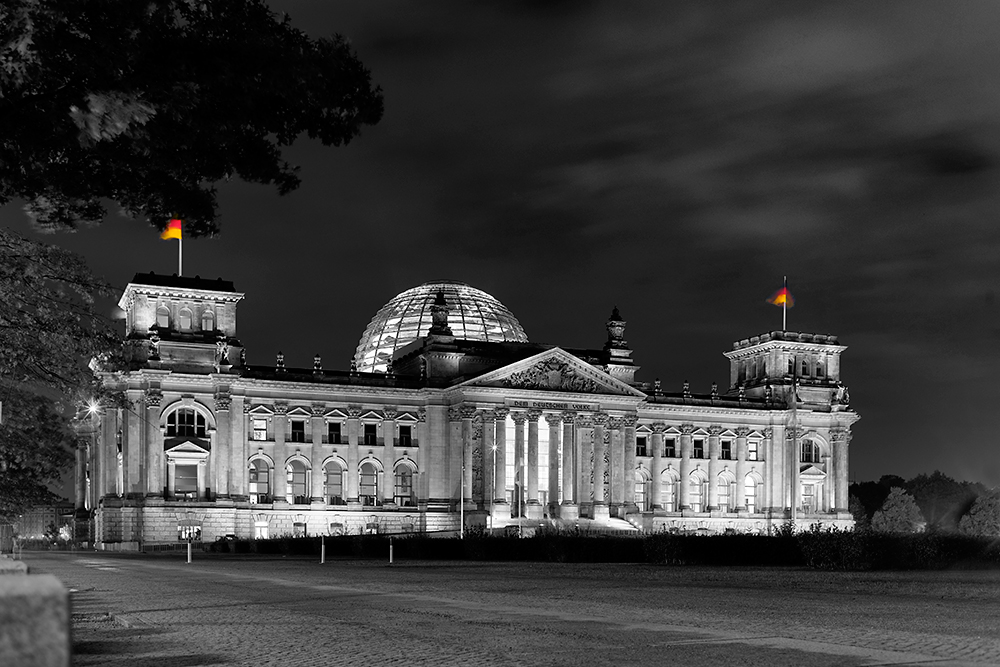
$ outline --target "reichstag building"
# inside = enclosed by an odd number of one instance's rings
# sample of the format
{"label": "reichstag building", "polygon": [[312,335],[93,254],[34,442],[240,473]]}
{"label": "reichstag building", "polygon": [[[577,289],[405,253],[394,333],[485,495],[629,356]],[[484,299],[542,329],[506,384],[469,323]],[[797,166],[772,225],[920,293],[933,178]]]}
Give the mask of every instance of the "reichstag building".
{"label": "reichstag building", "polygon": [[133,357],[130,372],[103,376],[105,382],[125,391],[132,408],[102,410],[80,422],[77,452],[77,506],[92,516],[92,540],[99,549],[130,549],[182,539],[257,538],[293,535],[430,532],[457,533],[461,527],[501,530],[550,524],[607,530],[738,531],[767,532],[784,523],[845,527],[853,524],[848,510],[848,449],[851,425],[858,419],[839,376],[842,347],[834,335],[774,331],[739,341],[725,354],[731,366],[729,387],[706,394],[665,391],[658,382],[640,382],[624,333],[626,323],[616,308],[606,323],[606,342],[595,350],[533,344],[514,315],[493,296],[461,282],[435,281],[404,291],[379,310],[363,333],[350,367],[329,371],[317,355],[311,368],[289,368],[280,353],[271,366],[247,365],[237,329],[237,307],[243,295],[228,281],[139,273],[120,297]]}

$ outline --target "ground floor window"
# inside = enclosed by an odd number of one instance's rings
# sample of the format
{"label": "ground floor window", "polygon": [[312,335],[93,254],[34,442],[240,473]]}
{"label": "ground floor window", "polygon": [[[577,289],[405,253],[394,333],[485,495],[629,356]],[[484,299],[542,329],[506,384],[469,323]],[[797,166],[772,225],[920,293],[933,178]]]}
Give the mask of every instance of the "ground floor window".
{"label": "ground floor window", "polygon": [[413,470],[407,465],[401,464],[396,467],[394,479],[394,501],[399,506],[412,506],[416,504],[413,489]]}
{"label": "ground floor window", "polygon": [[670,512],[677,511],[677,487],[676,480],[667,477],[661,484],[661,502],[664,510]]}
{"label": "ground floor window", "polygon": [[380,504],[378,496],[378,471],[373,463],[367,462],[361,465],[359,473],[360,478],[359,491],[359,498],[362,504],[366,506],[374,506]]}
{"label": "ground floor window", "polygon": [[174,491],[175,495],[179,497],[192,498],[197,498],[198,492],[198,464],[175,464]]}
{"label": "ground floor window", "polygon": [[757,483],[755,479],[749,475],[745,478],[744,489],[746,510],[750,513],[755,513],[757,510]]}
{"label": "ground floor window", "polygon": [[730,482],[724,478],[720,478],[718,482],[718,507],[724,511],[730,511],[731,506],[730,493]]}
{"label": "ground floor window", "polygon": [[635,483],[634,490],[634,501],[640,511],[644,512],[649,510],[648,502],[649,504],[648,491],[649,481],[641,476],[639,476]]}
{"label": "ground floor window", "polygon": [[310,502],[307,493],[307,470],[303,461],[292,461],[288,464],[287,471],[287,478],[289,502],[297,504],[304,504]]}
{"label": "ground floor window", "polygon": [[270,478],[270,470],[267,462],[261,459],[257,459],[251,462],[249,470],[249,494],[251,503],[267,503],[271,502],[269,476]]}
{"label": "ground floor window", "polygon": [[343,469],[338,462],[332,461],[327,463],[324,469],[324,493],[328,504],[335,505],[341,505],[345,504],[343,492]]}

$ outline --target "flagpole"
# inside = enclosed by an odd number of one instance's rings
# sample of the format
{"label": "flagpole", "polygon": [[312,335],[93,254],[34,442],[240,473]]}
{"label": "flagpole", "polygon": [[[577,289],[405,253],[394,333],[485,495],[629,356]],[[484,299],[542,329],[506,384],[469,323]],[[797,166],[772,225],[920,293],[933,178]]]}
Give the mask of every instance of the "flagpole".
{"label": "flagpole", "polygon": [[178,277],[182,276],[182,248],[183,240],[181,236],[178,240],[178,251],[179,249],[178,258]]}
{"label": "flagpole", "polygon": [[786,293],[782,302],[783,313],[782,322],[782,330],[783,332],[787,331],[786,321],[787,309],[787,302],[788,298],[787,291],[787,276],[784,276],[783,281],[783,288],[785,289]]}

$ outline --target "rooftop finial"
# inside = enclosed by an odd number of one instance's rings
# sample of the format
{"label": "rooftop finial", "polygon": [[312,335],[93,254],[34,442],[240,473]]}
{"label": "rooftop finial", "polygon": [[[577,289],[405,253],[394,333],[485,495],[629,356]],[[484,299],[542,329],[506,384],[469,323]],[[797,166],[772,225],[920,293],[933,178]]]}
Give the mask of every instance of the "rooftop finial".
{"label": "rooftop finial", "polygon": [[613,348],[620,349],[627,349],[628,345],[624,337],[624,333],[626,322],[623,320],[618,308],[615,306],[610,317],[607,322],[606,326],[608,333],[608,340],[604,349],[609,349]]}
{"label": "rooftop finial", "polygon": [[451,336],[452,331],[448,325],[448,315],[449,309],[442,290],[438,290],[435,300],[431,307],[432,321],[432,325],[428,335]]}

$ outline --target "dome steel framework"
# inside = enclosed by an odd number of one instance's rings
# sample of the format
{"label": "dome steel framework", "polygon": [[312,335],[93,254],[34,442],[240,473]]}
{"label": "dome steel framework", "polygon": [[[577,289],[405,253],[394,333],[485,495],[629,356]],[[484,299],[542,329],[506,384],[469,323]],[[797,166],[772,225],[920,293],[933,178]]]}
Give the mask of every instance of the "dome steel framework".
{"label": "dome steel framework", "polygon": [[392,299],[375,314],[360,340],[354,358],[356,369],[362,372],[385,372],[395,350],[402,348],[418,338],[426,336],[431,328],[432,320],[431,308],[439,291],[443,294],[449,310],[448,324],[457,339],[493,342],[528,342],[524,330],[509,309],[488,293],[461,282],[449,281],[432,281],[404,291]]}

